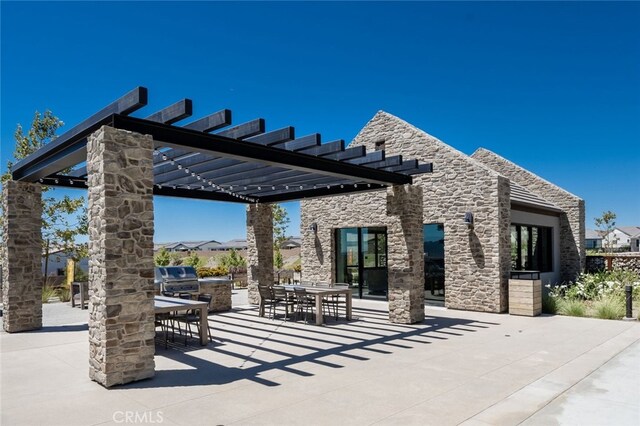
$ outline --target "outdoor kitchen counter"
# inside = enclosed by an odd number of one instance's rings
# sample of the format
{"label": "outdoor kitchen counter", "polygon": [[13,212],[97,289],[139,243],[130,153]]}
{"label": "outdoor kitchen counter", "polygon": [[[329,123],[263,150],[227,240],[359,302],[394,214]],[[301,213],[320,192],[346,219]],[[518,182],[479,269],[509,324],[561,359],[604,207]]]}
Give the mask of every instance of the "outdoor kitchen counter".
{"label": "outdoor kitchen counter", "polygon": [[212,294],[212,300],[209,308],[209,312],[222,312],[231,310],[232,302],[232,289],[233,283],[231,280],[224,278],[200,278],[198,281],[200,285],[200,294]]}

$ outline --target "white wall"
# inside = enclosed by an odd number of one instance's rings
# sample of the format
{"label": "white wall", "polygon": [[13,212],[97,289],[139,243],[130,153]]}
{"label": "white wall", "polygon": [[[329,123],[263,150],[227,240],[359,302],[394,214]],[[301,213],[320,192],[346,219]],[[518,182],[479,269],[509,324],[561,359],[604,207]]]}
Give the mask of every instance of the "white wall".
{"label": "white wall", "polygon": [[559,218],[556,216],[550,216],[516,210],[511,210],[511,223],[514,224],[533,225],[549,227],[553,228],[552,235],[553,242],[552,265],[553,270],[554,271],[540,274],[543,285],[559,283],[560,281],[560,233]]}
{"label": "white wall", "polygon": [[[54,253],[49,256],[49,259],[47,271],[48,276],[58,276],[58,269],[66,270],[66,266],[68,257],[66,254],[58,252],[59,253]],[[85,258],[80,261],[79,266],[86,274],[88,271],[88,258]],[[42,264],[42,273],[45,274],[45,260],[43,257]]]}

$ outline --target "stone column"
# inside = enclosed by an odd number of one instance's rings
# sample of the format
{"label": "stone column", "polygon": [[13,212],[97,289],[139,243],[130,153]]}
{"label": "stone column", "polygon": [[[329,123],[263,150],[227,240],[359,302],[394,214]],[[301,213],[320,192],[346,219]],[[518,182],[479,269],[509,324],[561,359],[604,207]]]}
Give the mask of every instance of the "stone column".
{"label": "stone column", "polygon": [[273,267],[273,221],[272,208],[270,204],[251,204],[247,206],[247,243],[248,247],[247,256],[247,269],[248,295],[249,303],[254,304],[259,304],[258,283],[272,285],[274,280]]}
{"label": "stone column", "polygon": [[154,227],[153,198],[153,141],[151,137],[103,126],[89,137],[87,145],[87,162],[89,197],[89,310],[90,378],[106,387],[152,377],[154,373],[154,281],[153,241]]}
{"label": "stone column", "polygon": [[11,333],[38,329],[42,327],[42,287],[43,283],[42,266],[42,237],[41,233],[42,209],[41,184],[15,181],[8,181],[3,184],[3,205],[4,219],[2,224],[3,240],[1,252],[2,256],[3,280],[2,296],[3,304],[3,326],[5,331]]}
{"label": "stone column", "polygon": [[423,321],[425,317],[424,306],[424,290],[423,227],[422,221],[423,215],[423,201],[422,190],[421,186],[406,185],[389,187],[387,191],[387,210],[388,222],[387,229],[389,321],[393,323],[409,324]]}

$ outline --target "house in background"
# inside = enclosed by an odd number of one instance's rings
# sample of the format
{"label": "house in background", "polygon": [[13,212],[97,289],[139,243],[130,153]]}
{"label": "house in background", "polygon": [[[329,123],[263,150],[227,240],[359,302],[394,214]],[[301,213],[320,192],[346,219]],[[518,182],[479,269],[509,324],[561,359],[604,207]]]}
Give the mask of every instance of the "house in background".
{"label": "house in background", "polygon": [[280,246],[281,249],[291,249],[300,247],[302,243],[302,239],[300,237],[296,237],[290,236],[292,237],[288,237],[285,241],[284,240]]}
{"label": "house in background", "polygon": [[[413,176],[413,187],[420,187],[423,195],[421,218],[422,228],[402,229],[402,235],[423,239],[423,249],[415,255],[424,257],[424,303],[441,304],[450,308],[504,313],[508,307],[508,283],[510,271],[539,270],[544,283],[557,283],[574,279],[584,269],[585,253],[585,207],[582,199],[492,152],[481,147],[470,157],[393,115],[381,111],[361,130],[350,146],[365,146],[368,151],[385,150],[387,158],[398,155],[433,164],[433,172]],[[395,271],[387,266],[388,255],[400,242],[387,240],[387,227],[398,224],[393,211],[387,210],[387,198],[393,196],[392,189],[383,189],[370,192],[301,200],[302,258],[302,276],[307,281],[349,283],[356,297],[385,300],[394,282]]]}
{"label": "house in background", "polygon": [[635,242],[635,250],[633,250],[631,239],[640,234],[640,227],[636,226],[625,226],[623,227],[616,227],[614,230],[607,234],[603,235],[603,246],[611,248],[615,250],[625,250],[638,251],[638,244],[636,239]]}
{"label": "house in background", "polygon": [[[63,250],[58,249],[50,252],[47,263],[44,257],[42,259],[42,273],[45,274],[45,266],[46,268],[46,275],[50,277],[53,276],[61,277],[66,274],[67,260],[71,259],[71,255]],[[79,261],[78,266],[85,274],[88,273],[89,268],[88,263],[88,258],[84,258]]]}
{"label": "house in background", "polygon": [[154,251],[157,251],[163,248],[170,252],[177,252],[200,251],[205,251],[216,250],[220,243],[214,240],[207,240],[205,241],[183,241],[171,243],[159,244],[154,244]]}
{"label": "house in background", "polygon": [[599,231],[587,229],[585,233],[585,249],[602,249],[602,237]]}
{"label": "house in background", "polygon": [[640,232],[637,233],[630,238],[630,251],[635,252],[640,252]]}

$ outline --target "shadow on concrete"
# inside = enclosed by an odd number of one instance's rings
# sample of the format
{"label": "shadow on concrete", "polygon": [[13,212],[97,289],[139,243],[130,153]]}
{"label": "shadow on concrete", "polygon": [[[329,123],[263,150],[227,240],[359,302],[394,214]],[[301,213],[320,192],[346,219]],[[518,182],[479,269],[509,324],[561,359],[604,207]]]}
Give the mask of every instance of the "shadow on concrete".
{"label": "shadow on concrete", "polygon": [[[125,384],[114,389],[177,387],[225,384],[243,380],[248,380],[268,386],[279,386],[278,381],[261,376],[265,373],[276,371],[307,377],[315,375],[300,368],[301,363],[306,362],[330,368],[345,368],[339,363],[322,359],[331,356],[360,361],[368,361],[367,353],[389,355],[394,352],[382,349],[386,347],[396,350],[416,350],[406,342],[426,344],[464,336],[468,333],[476,333],[500,324],[467,319],[428,316],[422,324],[407,325],[386,323],[388,316],[386,309],[382,310],[353,308],[353,317],[359,320],[337,322],[334,326],[319,327],[314,325],[301,326],[287,321],[269,320],[258,316],[257,307],[237,308],[227,313],[214,315],[209,321],[215,333],[216,325],[225,327],[223,337],[219,336],[205,347],[198,346],[195,338],[188,346],[184,346],[184,338],[176,336],[176,341],[164,350],[164,340],[158,342],[156,354],[182,364],[182,369],[156,371],[154,379]],[[243,363],[239,367],[229,367],[203,358],[208,357],[202,351],[210,351],[224,359],[235,358]],[[266,361],[254,356],[256,351],[273,355],[279,360]],[[241,354],[237,349],[238,345],[247,348]],[[308,351],[301,355],[291,355],[296,351]],[[236,347],[232,350],[227,349],[227,345]],[[264,343],[271,343],[274,347],[268,347]],[[247,343],[247,338],[257,340]],[[357,350],[359,354],[351,353]],[[329,343],[332,347],[326,348]]]}

